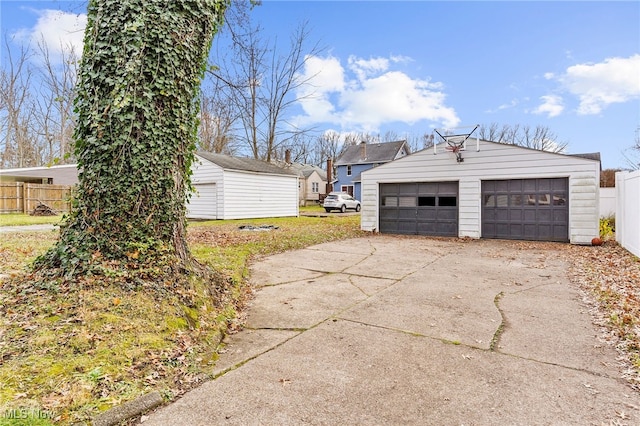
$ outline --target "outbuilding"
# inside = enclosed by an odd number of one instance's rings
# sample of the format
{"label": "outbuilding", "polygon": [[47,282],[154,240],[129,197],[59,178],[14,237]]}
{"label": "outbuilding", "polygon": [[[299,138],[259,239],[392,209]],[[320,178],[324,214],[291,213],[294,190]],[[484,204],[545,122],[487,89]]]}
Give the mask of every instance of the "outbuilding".
{"label": "outbuilding", "polygon": [[195,189],[189,201],[187,215],[191,219],[237,219],[275,217],[298,216],[298,176],[294,171],[266,162],[249,158],[234,157],[221,154],[199,152],[196,156],[196,161],[192,168],[192,183]]}
{"label": "outbuilding", "polygon": [[592,238],[599,236],[599,181],[600,167],[599,154],[573,155],[546,152],[517,146],[470,138],[459,149],[452,149],[443,143],[366,171],[362,173],[362,209],[361,226],[363,230],[395,234],[415,234],[419,235],[570,242],[574,244],[591,244]]}

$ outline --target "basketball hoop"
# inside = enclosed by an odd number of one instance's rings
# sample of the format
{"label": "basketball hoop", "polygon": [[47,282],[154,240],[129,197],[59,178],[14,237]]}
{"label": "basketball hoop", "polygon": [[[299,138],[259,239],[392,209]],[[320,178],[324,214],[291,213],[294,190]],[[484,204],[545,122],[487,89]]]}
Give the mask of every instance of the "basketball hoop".
{"label": "basketball hoop", "polygon": [[464,160],[461,152],[463,147],[464,141],[458,143],[450,141],[447,141],[448,145],[445,148],[446,150],[455,154],[456,155],[456,159],[458,163],[463,162]]}
{"label": "basketball hoop", "polygon": [[[435,131],[446,144],[445,148],[446,150],[455,154],[457,163],[462,163],[464,160],[462,156],[462,151],[465,151],[466,147],[466,142],[479,126],[480,125],[476,125],[469,131],[460,131],[466,128],[458,128],[457,132],[452,131],[453,129],[434,129]],[[436,152],[434,143],[434,155]]]}

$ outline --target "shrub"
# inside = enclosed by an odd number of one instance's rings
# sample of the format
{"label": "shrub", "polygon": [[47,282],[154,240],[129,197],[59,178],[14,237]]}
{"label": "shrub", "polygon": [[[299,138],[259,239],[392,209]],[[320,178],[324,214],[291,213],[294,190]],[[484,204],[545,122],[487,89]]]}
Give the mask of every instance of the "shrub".
{"label": "shrub", "polygon": [[599,229],[600,237],[604,240],[608,239],[613,238],[615,231],[615,216],[611,216],[607,217],[604,217],[600,219]]}

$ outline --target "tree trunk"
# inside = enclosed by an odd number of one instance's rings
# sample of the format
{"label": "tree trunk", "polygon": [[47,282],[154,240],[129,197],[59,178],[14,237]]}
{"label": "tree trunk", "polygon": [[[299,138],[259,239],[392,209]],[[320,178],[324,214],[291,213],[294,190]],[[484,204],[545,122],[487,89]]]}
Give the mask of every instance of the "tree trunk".
{"label": "tree trunk", "polygon": [[79,185],[71,214],[62,226],[59,242],[35,264],[45,268],[56,268],[59,274],[67,276],[83,273],[100,273],[107,269],[130,270],[162,274],[166,267],[189,267],[190,255],[186,242],[186,200],[190,184],[190,170],[194,157],[199,103],[197,97],[212,39],[220,24],[227,0],[90,0],[88,8],[88,18],[75,105],[78,115],[74,136],[79,170]]}

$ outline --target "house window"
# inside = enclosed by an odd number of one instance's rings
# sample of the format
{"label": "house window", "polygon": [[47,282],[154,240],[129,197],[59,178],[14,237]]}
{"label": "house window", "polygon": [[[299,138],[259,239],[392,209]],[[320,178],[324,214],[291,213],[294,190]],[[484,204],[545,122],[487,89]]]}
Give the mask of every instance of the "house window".
{"label": "house window", "polygon": [[352,167],[351,165],[347,165],[347,176],[351,176],[352,174]]}
{"label": "house window", "polygon": [[319,183],[317,182],[312,182],[312,192],[314,193],[318,193],[319,191]]}
{"label": "house window", "polygon": [[354,196],[354,186],[352,185],[342,185],[341,187],[341,191],[344,192],[348,193],[349,195]]}

